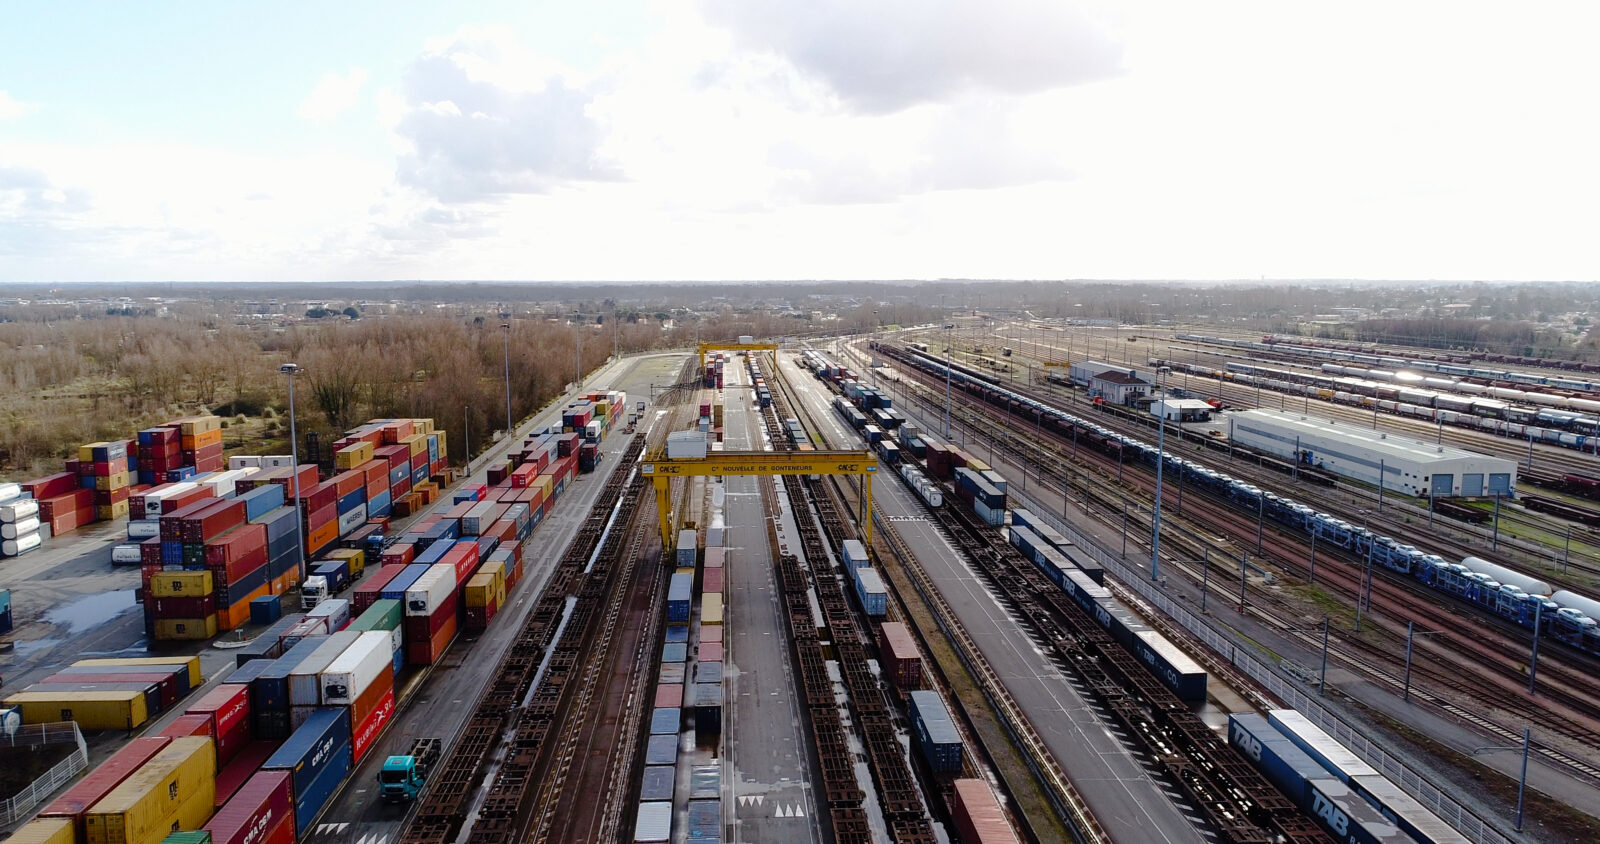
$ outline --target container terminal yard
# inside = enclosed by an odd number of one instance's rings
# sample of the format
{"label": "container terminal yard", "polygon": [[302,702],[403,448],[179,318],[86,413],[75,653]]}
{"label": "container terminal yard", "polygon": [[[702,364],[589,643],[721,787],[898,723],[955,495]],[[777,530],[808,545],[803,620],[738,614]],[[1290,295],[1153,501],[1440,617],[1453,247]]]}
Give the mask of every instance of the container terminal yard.
{"label": "container terminal yard", "polygon": [[[8,723],[28,742],[81,742],[83,761],[7,804],[8,842],[349,842],[359,844],[531,841],[1151,842],[1506,841],[1572,835],[1527,806],[1600,802],[1600,652],[1592,494],[1600,476],[1583,404],[1595,386],[1521,361],[1443,373],[1425,414],[1382,377],[1325,385],[1330,352],[1368,355],[1400,372],[1424,358],[1199,334],[973,318],[876,336],[702,344],[692,351],[615,358],[458,475],[422,440],[432,421],[375,420],[348,433],[334,477],[276,466],[222,480],[196,463],[157,504],[145,539],[115,514],[23,550],[0,570],[15,628],[4,680]],[[1450,398],[1500,382],[1523,392],[1441,415]],[[0,506],[15,534],[38,507],[18,487]],[[85,462],[125,474],[115,445],[97,444]],[[1451,769],[1456,754],[1484,767],[1480,774]],[[392,509],[404,473],[407,513]],[[1463,787],[1487,776],[1510,788]]]}

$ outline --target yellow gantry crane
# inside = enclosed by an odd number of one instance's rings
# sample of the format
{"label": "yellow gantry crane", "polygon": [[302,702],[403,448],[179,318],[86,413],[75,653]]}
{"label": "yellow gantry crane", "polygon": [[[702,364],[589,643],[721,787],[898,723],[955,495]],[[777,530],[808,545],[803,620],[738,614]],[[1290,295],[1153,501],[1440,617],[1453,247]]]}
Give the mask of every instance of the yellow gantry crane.
{"label": "yellow gantry crane", "polygon": [[697,353],[700,364],[704,365],[706,353],[713,351],[777,351],[779,347],[777,343],[739,343],[717,342],[702,342],[697,344]]}
{"label": "yellow gantry crane", "polygon": [[647,456],[641,463],[641,475],[650,478],[655,489],[663,548],[672,548],[674,541],[669,484],[673,478],[707,476],[822,475],[851,475],[863,478],[861,502],[863,516],[860,520],[868,544],[871,540],[871,520],[864,515],[871,512],[871,480],[879,465],[871,451],[813,451],[779,452],[757,451],[725,451],[709,453],[705,458],[668,458],[660,452]]}

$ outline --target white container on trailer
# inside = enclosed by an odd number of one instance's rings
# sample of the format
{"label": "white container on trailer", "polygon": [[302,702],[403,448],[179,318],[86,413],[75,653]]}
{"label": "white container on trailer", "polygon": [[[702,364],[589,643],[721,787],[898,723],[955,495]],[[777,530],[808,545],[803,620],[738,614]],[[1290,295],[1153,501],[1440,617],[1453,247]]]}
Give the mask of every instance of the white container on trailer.
{"label": "white container on trailer", "polygon": [[159,519],[146,519],[144,520],[130,520],[128,524],[127,537],[132,540],[141,540],[159,537]]}
{"label": "white container on trailer", "polygon": [[456,567],[449,565],[434,565],[406,590],[405,611],[406,616],[432,616],[435,611],[453,598],[457,581]]}
{"label": "white container on trailer", "polygon": [[20,484],[14,483],[0,483],[0,503],[6,503],[21,496],[22,492]]}
{"label": "white container on trailer", "polygon": [[140,546],[133,544],[120,544],[113,547],[111,557],[113,564],[137,564],[141,562],[142,556]]}
{"label": "white container on trailer", "polygon": [[362,633],[353,644],[331,662],[321,674],[321,704],[331,706],[347,706],[352,704],[384,673],[393,671],[394,649],[389,631],[372,631]]}

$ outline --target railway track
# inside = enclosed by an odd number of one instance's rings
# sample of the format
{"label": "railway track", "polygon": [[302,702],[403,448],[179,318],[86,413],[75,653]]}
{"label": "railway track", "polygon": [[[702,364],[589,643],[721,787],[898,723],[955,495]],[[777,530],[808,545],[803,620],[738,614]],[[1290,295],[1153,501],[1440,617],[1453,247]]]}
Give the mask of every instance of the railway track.
{"label": "railway track", "polygon": [[[438,766],[428,790],[398,839],[405,844],[444,844],[455,841],[469,817],[471,800],[492,757],[505,753],[490,794],[486,795],[469,840],[506,841],[518,815],[516,801],[506,792],[525,788],[533,754],[542,743],[554,707],[549,695],[551,672],[563,677],[571,669],[571,651],[552,646],[562,626],[574,620],[565,613],[570,596],[580,593],[590,582],[583,570],[600,545],[613,509],[622,506],[618,519],[631,521],[643,485],[636,481],[604,490],[558,564],[513,643]],[[644,447],[644,437],[638,435],[620,458],[626,463],[636,462]],[[620,537],[613,532],[600,557],[614,560],[620,547]],[[548,660],[540,686],[535,688],[535,678]]]}
{"label": "railway track", "polygon": [[[1452,641],[1476,656],[1457,662],[1464,675],[1413,666],[1413,674],[1439,680],[1452,691],[1494,704],[1520,721],[1531,718],[1554,733],[1592,750],[1595,734],[1592,726],[1575,726],[1570,718],[1543,711],[1550,699],[1580,707],[1579,719],[1593,725],[1592,677],[1582,666],[1558,665],[1547,657],[1552,653],[1583,657],[1573,652],[1549,648],[1541,661],[1540,677],[1548,679],[1553,669],[1567,686],[1585,691],[1581,700],[1559,691],[1539,704],[1511,689],[1526,690],[1526,677],[1506,653],[1526,653],[1526,645],[1505,638],[1472,640],[1458,636]],[[1121,485],[1112,481],[1117,462],[1086,448],[1081,450],[1097,476],[1093,482],[1062,467],[1070,464],[1064,452],[1043,447],[1022,449],[1014,438],[998,447],[1039,468],[1042,477],[1091,501],[1111,524],[1123,515],[1122,505],[1107,490]],[[1400,686],[1398,654],[1403,653],[1403,641],[1368,632],[1372,642],[1353,636],[1349,641],[1362,655],[1344,654],[1349,667],[1388,687]],[[1385,570],[1375,566],[1371,589],[1390,618],[1414,617],[1419,604],[1436,608],[1439,596],[1388,577]],[[1440,705],[1441,710],[1502,739],[1520,738],[1520,729],[1512,729],[1439,695],[1420,696],[1414,691],[1412,697]],[[1318,577],[1325,583],[1329,576],[1328,560],[1337,558],[1346,568],[1337,581],[1351,601],[1360,591],[1363,563],[1325,544],[1320,545]],[[1262,535],[1273,540],[1268,558],[1291,574],[1309,573],[1298,540],[1288,541],[1272,530]],[[1204,511],[1209,525],[1228,527],[1234,536],[1252,537],[1256,529],[1254,513],[1244,514],[1235,507],[1212,507]],[[1595,781],[1596,766],[1548,742],[1536,750],[1549,761],[1578,778]],[[1287,609],[1279,593],[1258,583],[1250,589],[1249,607],[1280,628],[1300,626],[1271,616],[1271,608]],[[1168,515],[1163,520],[1164,539],[1205,545],[1205,530],[1185,531]],[[1464,620],[1475,623],[1487,620],[1475,613],[1466,619],[1438,610],[1433,630],[1460,629]],[[952,414],[952,421],[967,424],[975,434],[993,430],[995,419]],[[1151,495],[1154,484],[1139,471],[1125,473],[1139,491]],[[1147,538],[1150,524],[1136,515],[1134,528]],[[942,403],[918,397],[928,408],[942,411]],[[1483,664],[1498,666],[1495,673],[1483,678]],[[1170,486],[1164,492],[1164,510],[1172,504]],[[1402,586],[1407,593],[1393,596],[1384,590]],[[1486,694],[1484,680],[1492,685]]]}
{"label": "railway track", "polygon": [[[843,540],[852,537],[834,499],[822,483],[787,474],[781,478],[794,513],[806,566],[802,568],[787,555],[782,563],[786,600],[803,581],[816,597],[849,698],[853,723],[857,726],[875,788],[876,802],[893,841],[908,844],[934,844],[937,840],[930,821],[928,808],[900,743],[893,712],[878,681],[868,665],[866,640],[849,605],[842,583],[831,570],[820,569],[830,558],[829,546],[837,548]],[[774,391],[772,405],[763,416],[770,442],[777,448],[788,442],[779,419],[787,415],[788,405],[780,391]],[[791,603],[791,626],[803,621],[796,617],[799,602]],[[811,624],[810,604],[804,606],[803,624]],[[827,705],[836,706],[830,687]]]}

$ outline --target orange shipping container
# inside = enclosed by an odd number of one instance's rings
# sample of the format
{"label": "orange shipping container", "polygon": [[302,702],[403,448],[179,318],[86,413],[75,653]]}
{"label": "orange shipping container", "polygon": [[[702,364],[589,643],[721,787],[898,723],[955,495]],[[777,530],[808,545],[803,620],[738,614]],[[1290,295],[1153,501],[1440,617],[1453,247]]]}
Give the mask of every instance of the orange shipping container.
{"label": "orange shipping container", "polygon": [[272,594],[272,584],[264,584],[244,598],[227,607],[219,607],[216,615],[218,631],[226,631],[236,629],[247,623],[250,618],[250,602],[256,598]]}
{"label": "orange shipping container", "polygon": [[307,556],[313,556],[334,542],[338,537],[338,526],[337,521],[330,521],[319,527],[312,530],[307,537]]}

